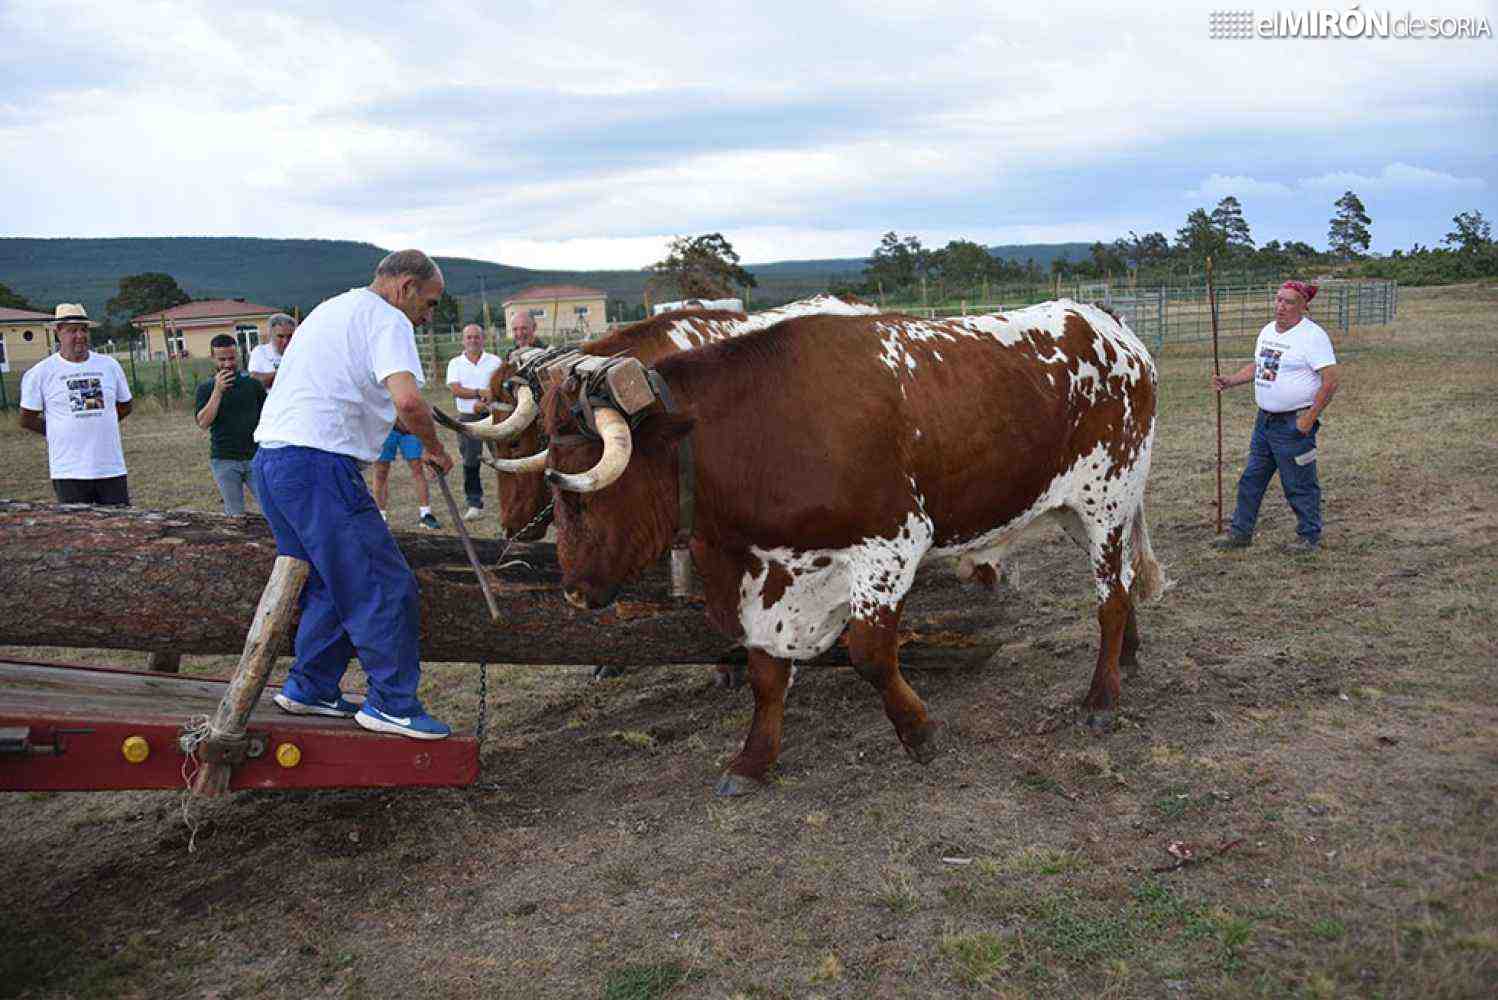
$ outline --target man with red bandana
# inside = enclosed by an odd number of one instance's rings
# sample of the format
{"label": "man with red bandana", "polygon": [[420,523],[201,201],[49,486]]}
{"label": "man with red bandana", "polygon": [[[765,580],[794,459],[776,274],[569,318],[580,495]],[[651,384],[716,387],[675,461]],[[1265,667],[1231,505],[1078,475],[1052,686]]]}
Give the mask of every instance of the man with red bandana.
{"label": "man with red bandana", "polygon": [[1286,497],[1297,518],[1297,541],[1286,548],[1296,555],[1319,551],[1322,526],[1316,458],[1319,416],[1339,388],[1338,368],[1331,341],[1324,329],[1308,317],[1308,308],[1318,286],[1295,280],[1285,282],[1275,296],[1275,320],[1264,327],[1257,338],[1254,360],[1233,374],[1211,379],[1216,392],[1253,381],[1258,408],[1248,458],[1238,485],[1237,502],[1229,533],[1213,542],[1217,549],[1239,549],[1251,545],[1262,497],[1277,471]]}

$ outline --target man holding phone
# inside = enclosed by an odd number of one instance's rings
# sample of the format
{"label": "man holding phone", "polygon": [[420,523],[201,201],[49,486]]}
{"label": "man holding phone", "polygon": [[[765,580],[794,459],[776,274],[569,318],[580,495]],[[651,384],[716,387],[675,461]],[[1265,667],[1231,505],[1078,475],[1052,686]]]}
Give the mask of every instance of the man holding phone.
{"label": "man holding phone", "polygon": [[214,377],[196,387],[196,424],[210,433],[210,467],[222,498],[225,515],[237,516],[245,513],[245,490],[254,491],[251,467],[257,448],[254,435],[266,397],[266,388],[259,380],[238,370],[239,354],[233,337],[222,333],[211,340],[210,351],[214,364]]}

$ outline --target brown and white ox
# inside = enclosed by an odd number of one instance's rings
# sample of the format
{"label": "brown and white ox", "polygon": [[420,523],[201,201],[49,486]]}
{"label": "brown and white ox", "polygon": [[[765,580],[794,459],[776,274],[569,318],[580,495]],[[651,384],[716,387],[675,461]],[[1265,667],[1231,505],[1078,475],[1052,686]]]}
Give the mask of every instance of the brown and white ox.
{"label": "brown and white ox", "polygon": [[1093,727],[1106,728],[1120,696],[1119,665],[1133,666],[1139,644],[1134,603],[1156,597],[1165,583],[1145,529],[1144,497],[1155,425],[1157,374],[1147,350],[1129,329],[1097,308],[1061,300],[1009,314],[942,323],[895,315],[805,317],[756,333],[660,359],[655,366],[677,404],[676,414],[652,402],[630,427],[617,410],[592,405],[596,435],[579,425],[576,376],[554,386],[543,400],[564,592],[577,607],[600,608],[610,604],[619,586],[665,554],[678,525],[678,442],[689,434],[694,460],[695,517],[690,547],[713,625],[746,645],[756,710],[744,744],[718,785],[719,794],[740,794],[762,779],[779,754],[785,697],[798,662],[827,650],[847,625],[849,654],[857,671],[880,691],[887,715],[908,752],[923,764],[935,756],[938,725],[899,673],[897,636],[904,598],[923,560],[964,555],[994,565],[1027,527],[1050,513],[1089,554],[1099,603],[1100,648],[1086,704]]}
{"label": "brown and white ox", "polygon": [[[540,538],[546,528],[546,520],[536,521],[550,499],[543,475],[545,439],[536,416],[536,395],[531,388],[515,383],[516,367],[513,353],[492,376],[490,389],[497,406],[493,422],[467,425],[472,432],[495,443],[498,453],[497,483],[503,536],[524,541]],[[687,310],[657,315],[616,329],[601,338],[578,345],[580,353],[601,357],[623,356],[635,358],[648,366],[666,356],[770,327],[784,320],[805,315],[874,315],[879,308],[854,299],[822,294],[753,314],[724,310]]]}

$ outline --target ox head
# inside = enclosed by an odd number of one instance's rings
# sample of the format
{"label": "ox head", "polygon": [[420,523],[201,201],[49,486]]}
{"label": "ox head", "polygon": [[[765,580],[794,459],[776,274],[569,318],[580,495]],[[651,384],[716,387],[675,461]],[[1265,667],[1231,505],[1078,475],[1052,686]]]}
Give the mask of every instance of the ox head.
{"label": "ox head", "polygon": [[575,607],[600,608],[611,604],[620,586],[660,558],[669,549],[678,521],[677,470],[677,441],[692,429],[693,419],[669,412],[657,401],[635,415],[633,427],[621,411],[586,399],[583,380],[573,374],[548,391],[541,406],[545,429],[550,439],[546,476],[555,504],[554,519],[564,595]]}
{"label": "ox head", "polygon": [[[546,503],[547,489],[542,475],[545,467],[545,440],[538,418],[538,395],[533,383],[523,376],[522,367],[544,354],[539,348],[513,351],[491,378],[492,420],[469,425],[470,432],[488,442],[495,454],[502,529],[506,537],[514,538],[535,519]],[[544,524],[532,530],[524,540],[538,539],[545,530]]]}
{"label": "ox head", "polygon": [[[545,465],[545,442],[532,389],[516,381],[516,363],[507,359],[491,378],[491,391],[495,404],[495,428],[505,427],[505,422],[529,410],[530,417],[521,425],[510,424],[505,439],[495,441],[497,463],[504,470],[497,473],[502,531],[507,538],[519,538],[519,533],[536,518],[547,502],[547,487],[543,477]],[[522,541],[538,539],[545,531],[544,523],[533,530]],[[522,408],[521,399],[528,399],[531,404]]]}

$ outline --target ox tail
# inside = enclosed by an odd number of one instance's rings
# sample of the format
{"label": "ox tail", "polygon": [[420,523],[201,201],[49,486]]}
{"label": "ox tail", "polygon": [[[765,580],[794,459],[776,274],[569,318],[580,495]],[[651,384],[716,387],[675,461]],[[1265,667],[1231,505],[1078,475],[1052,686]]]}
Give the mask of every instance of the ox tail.
{"label": "ox tail", "polygon": [[1163,595],[1170,585],[1163,568],[1154,555],[1146,523],[1144,504],[1142,498],[1133,515],[1130,532],[1131,563],[1133,578],[1130,587],[1130,595],[1135,604],[1153,602]]}

